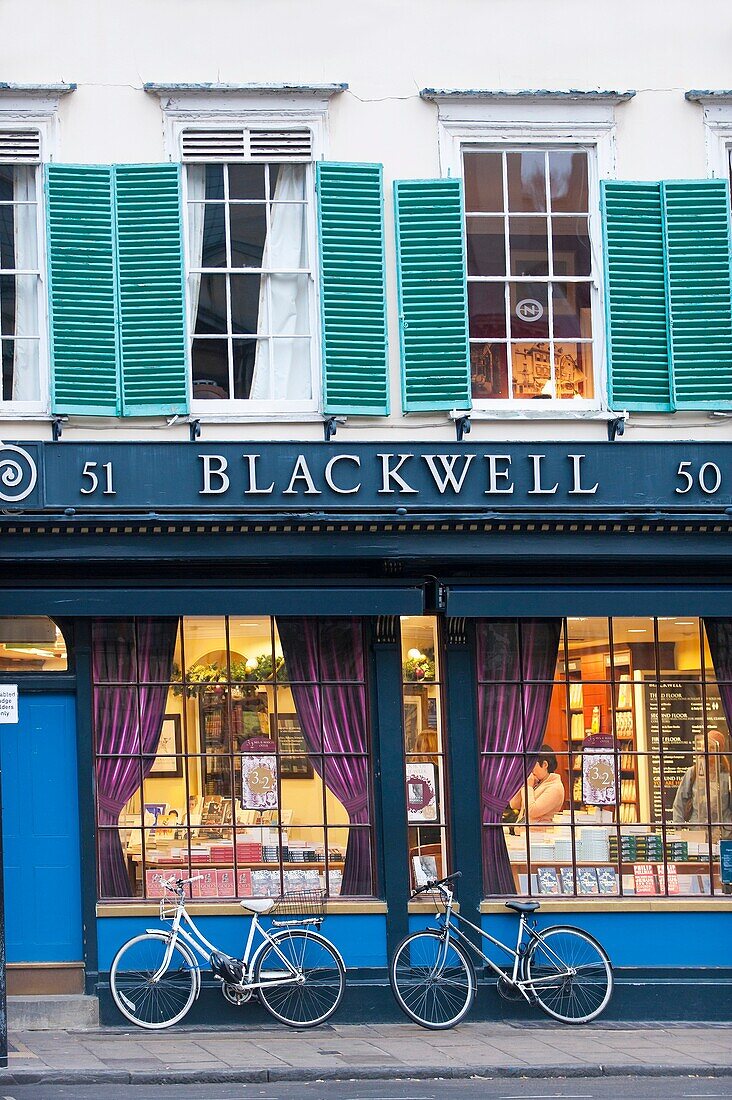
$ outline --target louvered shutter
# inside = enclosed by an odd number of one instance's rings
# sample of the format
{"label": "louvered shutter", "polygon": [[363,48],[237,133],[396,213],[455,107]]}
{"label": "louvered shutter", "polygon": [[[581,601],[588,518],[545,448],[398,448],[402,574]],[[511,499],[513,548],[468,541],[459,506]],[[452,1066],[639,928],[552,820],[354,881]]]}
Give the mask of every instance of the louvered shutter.
{"label": "louvered shutter", "polygon": [[52,364],[52,408],[54,412],[115,415],[119,412],[117,370],[116,282],[114,247],[114,199],[111,167],[48,165],[46,178],[49,287]]}
{"label": "louvered shutter", "polygon": [[353,415],[388,415],[389,409],[382,169],[380,165],[319,162],[316,173],[320,259],[324,412]]}
{"label": "louvered shutter", "polygon": [[676,409],[715,409],[732,407],[732,283],[730,275],[730,196],[726,179],[664,181],[662,188],[666,242],[669,326]]}
{"label": "louvered shutter", "polygon": [[456,179],[394,181],[403,404],[404,412],[471,407],[470,367],[467,318],[467,294],[461,182]]}
{"label": "louvered shutter", "polygon": [[668,411],[673,408],[667,319],[665,259],[661,190],[661,184],[612,181],[603,181],[602,188],[606,303],[610,400],[611,408],[635,411]]}
{"label": "louvered shutter", "polygon": [[117,250],[120,332],[120,363],[123,415],[184,414],[187,410],[187,368],[180,198],[180,168],[176,164],[115,165],[117,225]]}

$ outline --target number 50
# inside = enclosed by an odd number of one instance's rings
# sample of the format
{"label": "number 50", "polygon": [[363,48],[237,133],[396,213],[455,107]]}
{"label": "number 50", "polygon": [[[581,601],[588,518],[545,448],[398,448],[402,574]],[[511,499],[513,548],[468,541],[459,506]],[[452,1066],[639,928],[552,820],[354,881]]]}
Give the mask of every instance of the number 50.
{"label": "number 50", "polygon": [[[697,477],[699,488],[706,494],[711,495],[717,492],[721,485],[721,472],[718,466],[712,462],[706,462],[700,467]],[[675,492],[682,495],[687,493],[693,488],[694,480],[689,468],[693,465],[690,461],[681,461],[677,471],[677,476],[685,480],[685,487],[676,487]]]}

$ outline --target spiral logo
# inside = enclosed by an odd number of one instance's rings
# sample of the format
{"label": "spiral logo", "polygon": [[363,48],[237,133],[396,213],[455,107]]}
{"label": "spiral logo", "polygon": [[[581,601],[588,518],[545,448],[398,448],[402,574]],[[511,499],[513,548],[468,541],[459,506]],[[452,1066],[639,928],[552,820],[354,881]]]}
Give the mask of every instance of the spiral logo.
{"label": "spiral logo", "polygon": [[22,448],[10,444],[0,445],[0,500],[12,503],[17,503],[25,499],[33,490],[37,481],[37,468],[32,456]]}

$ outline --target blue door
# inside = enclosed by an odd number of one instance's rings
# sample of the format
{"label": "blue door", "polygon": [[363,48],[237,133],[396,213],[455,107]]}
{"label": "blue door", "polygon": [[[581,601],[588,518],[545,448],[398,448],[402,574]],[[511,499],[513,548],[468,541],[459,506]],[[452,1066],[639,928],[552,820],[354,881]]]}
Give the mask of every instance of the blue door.
{"label": "blue door", "polygon": [[80,862],[75,707],[72,694],[19,695],[19,724],[0,724],[0,763],[2,771],[2,812],[7,962],[81,962],[82,958]]}

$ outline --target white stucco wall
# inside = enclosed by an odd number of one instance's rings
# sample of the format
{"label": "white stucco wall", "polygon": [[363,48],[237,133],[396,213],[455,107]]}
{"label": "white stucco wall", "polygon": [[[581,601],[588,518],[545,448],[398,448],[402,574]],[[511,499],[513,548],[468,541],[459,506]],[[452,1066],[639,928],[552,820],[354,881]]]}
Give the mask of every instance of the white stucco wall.
{"label": "white stucco wall", "polygon": [[[153,161],[165,158],[160,100],[142,91],[145,82],[294,82],[347,82],[350,88],[330,102],[328,155],[334,159],[382,161],[388,187],[393,178],[439,175],[436,105],[418,98],[420,88],[637,90],[634,99],[616,108],[617,175],[631,180],[707,176],[703,107],[683,98],[689,88],[723,89],[731,85],[732,14],[728,0],[701,0],[693,5],[681,0],[565,0],[554,4],[533,0],[338,0],[76,0],[4,0],[0,10],[0,76],[3,81],[46,84],[75,81],[78,90],[60,100],[57,159],[74,162]],[[473,438],[605,438],[605,424],[556,421],[475,423]],[[732,437],[726,421],[695,414],[667,419],[634,417],[628,437],[691,436]],[[398,354],[391,204],[387,201],[393,402],[398,410]],[[402,420],[393,416],[390,430],[400,434],[454,438],[453,426],[442,415]],[[383,420],[344,428],[349,437],[374,438],[388,430]],[[319,423],[281,429],[291,435],[321,437]],[[230,437],[245,429],[210,425],[206,437]],[[272,435],[271,425],[247,425],[248,438]],[[14,435],[40,435],[38,424],[13,425]],[[122,428],[126,436],[146,430]],[[94,434],[92,424],[78,430]]]}

